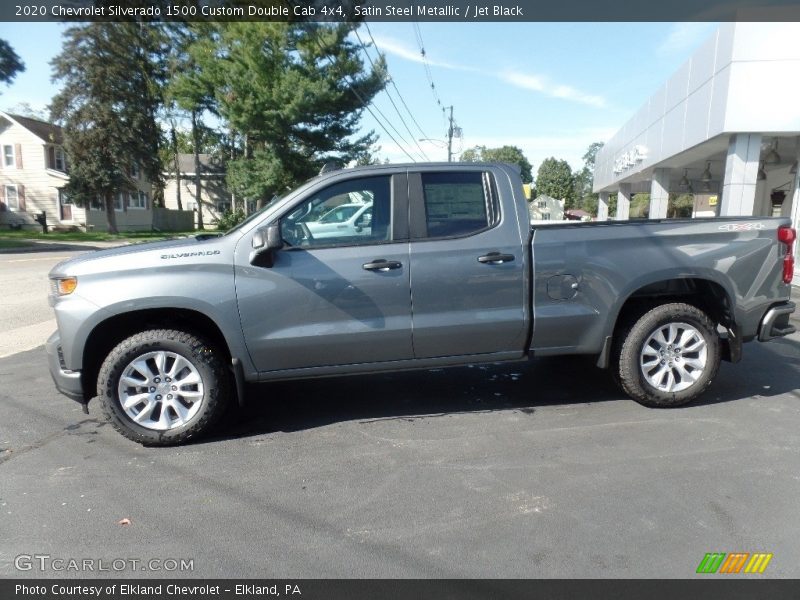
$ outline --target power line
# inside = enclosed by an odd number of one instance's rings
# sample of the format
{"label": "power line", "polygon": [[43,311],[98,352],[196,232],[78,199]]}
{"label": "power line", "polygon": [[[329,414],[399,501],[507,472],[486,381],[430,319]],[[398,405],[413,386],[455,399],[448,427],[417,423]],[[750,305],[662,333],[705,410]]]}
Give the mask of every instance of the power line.
{"label": "power line", "polygon": [[437,92],[428,60],[420,27],[418,22],[414,21],[412,23],[417,43],[420,50],[420,54],[423,60],[423,64],[432,94],[436,103],[441,109],[444,117],[444,108]]}
{"label": "power line", "polygon": [[[400,100],[414,123],[421,133],[424,138],[429,138],[428,134],[424,131],[417,121],[412,112],[404,100],[402,95],[396,85],[394,80],[390,74],[389,80],[396,92]],[[380,52],[378,45],[373,36],[367,22],[365,20],[364,25],[372,43],[378,52]]]}
{"label": "power line", "polygon": [[[411,137],[412,142],[416,145],[424,160],[431,161],[419,144],[400,111],[391,96],[387,89],[387,96],[399,118]],[[363,50],[373,69],[376,69],[376,66],[368,52],[365,44],[358,33],[357,27],[354,32]],[[402,102],[402,97],[395,87],[395,88]],[[391,76],[388,80],[392,81]],[[399,133],[398,131],[398,136],[402,137]]]}
{"label": "power line", "polygon": [[[348,81],[350,84],[350,90],[362,104],[366,110],[370,113],[378,124],[389,137],[413,163],[418,161],[407,151],[403,145],[398,142],[386,128],[371,109],[369,105],[354,87],[354,83],[352,81]],[[313,39],[319,47],[323,54],[327,54],[328,51],[325,48],[317,35],[312,35]],[[387,122],[394,130],[394,128],[391,124],[376,106],[375,109]]]}

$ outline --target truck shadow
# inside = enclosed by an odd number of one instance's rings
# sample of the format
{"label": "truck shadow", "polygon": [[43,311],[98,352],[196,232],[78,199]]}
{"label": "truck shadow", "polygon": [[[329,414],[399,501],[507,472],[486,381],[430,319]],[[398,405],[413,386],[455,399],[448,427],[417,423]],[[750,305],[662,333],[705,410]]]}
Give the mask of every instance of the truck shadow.
{"label": "truck shadow", "polygon": [[[617,388],[609,373],[596,368],[592,359],[587,357],[536,358],[527,362],[494,364],[410,372],[270,383],[249,387],[246,407],[229,411],[224,421],[205,441],[245,437],[278,431],[289,432],[316,428],[339,422],[396,419],[412,421],[463,413],[514,411],[531,416],[539,409],[545,406],[591,404],[609,401],[633,402]],[[699,407],[753,397],[769,397],[791,392],[800,395],[800,342],[788,338],[765,344],[747,344],[743,363],[736,365],[723,362],[716,380],[700,400],[675,410],[693,410]]]}

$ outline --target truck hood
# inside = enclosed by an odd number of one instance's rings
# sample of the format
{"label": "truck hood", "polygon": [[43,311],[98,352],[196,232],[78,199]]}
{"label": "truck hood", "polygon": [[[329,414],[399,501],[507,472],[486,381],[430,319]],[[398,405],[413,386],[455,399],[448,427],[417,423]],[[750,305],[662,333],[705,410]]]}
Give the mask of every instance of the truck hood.
{"label": "truck hood", "polygon": [[232,248],[235,244],[236,238],[223,237],[219,236],[202,239],[195,237],[165,241],[140,243],[89,252],[61,262],[54,266],[48,275],[51,277],[70,276],[114,270],[118,271],[160,263],[186,261],[196,258],[224,254],[223,249]]}

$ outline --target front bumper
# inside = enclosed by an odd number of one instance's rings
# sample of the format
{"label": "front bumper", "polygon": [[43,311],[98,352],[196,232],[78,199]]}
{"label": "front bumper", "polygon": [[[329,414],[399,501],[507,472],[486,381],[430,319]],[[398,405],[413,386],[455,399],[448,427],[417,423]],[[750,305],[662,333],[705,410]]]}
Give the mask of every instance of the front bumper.
{"label": "front bumper", "polygon": [[58,330],[50,336],[45,345],[50,373],[58,391],[70,398],[84,404],[86,403],[82,383],[80,371],[72,371],[65,368],[61,354],[61,340]]}
{"label": "front bumper", "polygon": [[786,302],[772,307],[763,315],[759,328],[758,340],[762,342],[792,334],[796,331],[796,328],[790,324],[790,315],[795,311],[795,304],[792,302]]}

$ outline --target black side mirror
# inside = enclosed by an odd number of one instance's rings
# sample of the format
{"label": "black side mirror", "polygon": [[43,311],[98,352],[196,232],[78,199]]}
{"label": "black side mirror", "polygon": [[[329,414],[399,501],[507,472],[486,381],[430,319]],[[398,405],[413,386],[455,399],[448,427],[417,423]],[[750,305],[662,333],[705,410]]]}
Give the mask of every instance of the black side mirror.
{"label": "black side mirror", "polygon": [[272,267],[272,252],[283,247],[283,241],[281,235],[280,224],[272,224],[259,229],[254,233],[251,244],[253,249],[250,255],[250,261],[252,265]]}

